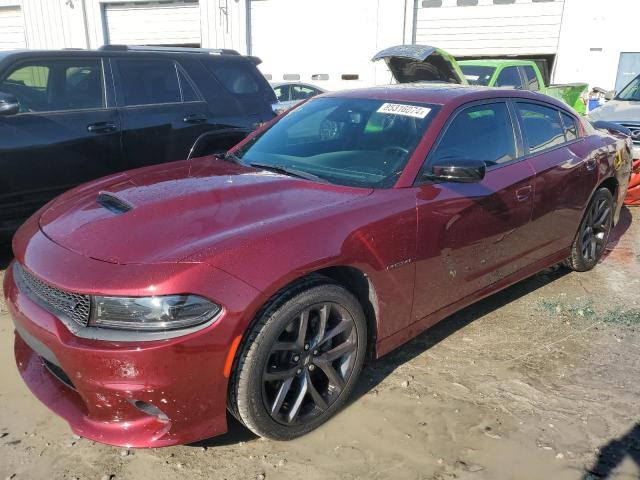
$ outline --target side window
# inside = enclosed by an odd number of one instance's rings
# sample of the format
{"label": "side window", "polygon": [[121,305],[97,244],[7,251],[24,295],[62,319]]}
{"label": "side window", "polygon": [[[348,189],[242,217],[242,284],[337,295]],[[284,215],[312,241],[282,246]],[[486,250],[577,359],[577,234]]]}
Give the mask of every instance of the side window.
{"label": "side window", "polygon": [[105,106],[104,100],[102,67],[100,60],[80,60],[76,61],[60,60],[49,60],[28,64],[22,64],[10,72],[0,83],[0,90],[15,95],[21,104],[21,112],[44,112],[102,108]]}
{"label": "side window", "polygon": [[535,71],[533,67],[529,65],[522,67],[525,75],[526,82],[525,89],[533,91],[539,91],[540,87],[538,79]]}
{"label": "side window", "polygon": [[304,100],[312,97],[316,95],[317,91],[315,89],[301,85],[293,85],[291,88],[291,100]]}
{"label": "side window", "polygon": [[499,74],[495,86],[500,87],[510,87],[518,89],[522,89],[523,87],[521,78],[517,67],[513,66],[514,67],[505,67]]}
{"label": "side window", "polygon": [[518,103],[517,108],[520,121],[522,126],[526,144],[530,153],[537,153],[561,144],[565,142],[564,130],[560,118],[560,112],[554,108],[546,107],[536,104],[522,103]]}
{"label": "side window", "polygon": [[[516,150],[512,123],[506,104],[502,103],[484,104],[468,108],[460,112],[449,125],[444,135],[431,155],[429,159],[430,164],[436,161],[479,160],[486,162],[488,166],[509,162],[516,158]],[[483,141],[478,141],[479,137]]]}
{"label": "side window", "polygon": [[289,86],[285,85],[282,85],[275,88],[274,91],[278,100],[282,102],[290,100],[289,99]]}
{"label": "side window", "polygon": [[260,86],[255,78],[256,73],[255,68],[242,58],[232,60],[227,59],[213,63],[207,62],[209,69],[230,93],[243,95],[260,93]]}
{"label": "side window", "polygon": [[578,131],[575,119],[570,115],[565,113],[561,113],[562,121],[564,129],[565,136],[567,141],[572,141],[578,138]]}
{"label": "side window", "polygon": [[124,105],[129,106],[171,103],[181,103],[181,95],[176,66],[173,61],[168,60],[130,59],[118,59],[117,63],[119,72]]}

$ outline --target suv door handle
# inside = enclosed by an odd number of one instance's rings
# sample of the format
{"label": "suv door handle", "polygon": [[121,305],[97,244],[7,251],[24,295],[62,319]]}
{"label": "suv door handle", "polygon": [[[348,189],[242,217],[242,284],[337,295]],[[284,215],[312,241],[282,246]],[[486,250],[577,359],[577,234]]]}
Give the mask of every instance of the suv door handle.
{"label": "suv door handle", "polygon": [[533,188],[529,185],[523,187],[516,190],[516,197],[518,201],[522,202],[528,200],[531,192]]}
{"label": "suv door handle", "polygon": [[87,126],[87,131],[91,133],[106,133],[113,132],[117,130],[116,124],[109,122],[97,122]]}
{"label": "suv door handle", "polygon": [[207,121],[207,117],[205,115],[201,114],[192,114],[185,116],[183,120],[185,122],[183,123],[197,124],[204,123]]}

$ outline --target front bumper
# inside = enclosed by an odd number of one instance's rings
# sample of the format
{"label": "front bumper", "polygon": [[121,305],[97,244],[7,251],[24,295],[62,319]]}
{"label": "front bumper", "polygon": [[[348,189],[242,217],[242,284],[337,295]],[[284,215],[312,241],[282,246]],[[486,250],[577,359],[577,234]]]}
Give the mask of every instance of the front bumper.
{"label": "front bumper", "polygon": [[[215,323],[199,331],[178,337],[144,342],[134,341],[109,341],[75,336],[60,319],[34,302],[20,290],[11,265],[5,273],[4,289],[7,307],[16,327],[15,356],[20,374],[31,391],[49,408],[67,421],[74,432],[89,439],[108,444],[130,447],[159,447],[193,442],[226,432],[226,405],[229,357],[233,359],[235,340],[243,332],[243,312],[256,292],[245,284],[221,271],[206,266],[208,281],[204,285],[225,285],[225,290],[233,292],[223,314]],[[128,266],[107,264],[73,254],[50,242],[42,245],[49,251],[42,258],[59,266],[56,275],[63,266],[73,272],[92,272],[100,278],[109,278],[105,269],[118,270],[119,276],[140,277],[134,270],[144,268],[138,265],[126,272]],[[27,254],[27,267],[35,273],[46,272],[45,265]],[[202,273],[185,273],[179,281],[194,282]],[[201,266],[190,266],[189,271],[198,270]],[[18,259],[23,263],[25,255],[18,255]],[[170,271],[178,269],[174,264]]]}

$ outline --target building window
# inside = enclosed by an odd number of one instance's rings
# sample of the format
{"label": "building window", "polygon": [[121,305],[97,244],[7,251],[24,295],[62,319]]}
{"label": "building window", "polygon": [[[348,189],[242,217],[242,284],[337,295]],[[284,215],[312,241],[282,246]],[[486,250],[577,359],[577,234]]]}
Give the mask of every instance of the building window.
{"label": "building window", "polygon": [[272,74],[264,74],[265,79],[269,80],[268,81],[272,80]]}
{"label": "building window", "polygon": [[283,80],[288,81],[299,81],[300,79],[300,75],[298,74],[284,74],[283,76]]}
{"label": "building window", "polygon": [[425,8],[437,8],[442,6],[442,0],[423,0],[422,3],[422,7]]}
{"label": "building window", "polygon": [[515,2],[515,0],[493,0],[493,4],[497,5],[514,4]]}
{"label": "building window", "polygon": [[314,74],[311,76],[312,80],[318,81],[323,80],[329,80],[329,75],[327,74]]}
{"label": "building window", "polygon": [[457,6],[477,6],[478,4],[478,0],[457,0]]}
{"label": "building window", "polygon": [[535,3],[540,3],[553,2],[556,0],[531,0]]}
{"label": "building window", "polygon": [[342,74],[341,79],[344,80],[357,80],[359,79],[359,75],[357,74]]}

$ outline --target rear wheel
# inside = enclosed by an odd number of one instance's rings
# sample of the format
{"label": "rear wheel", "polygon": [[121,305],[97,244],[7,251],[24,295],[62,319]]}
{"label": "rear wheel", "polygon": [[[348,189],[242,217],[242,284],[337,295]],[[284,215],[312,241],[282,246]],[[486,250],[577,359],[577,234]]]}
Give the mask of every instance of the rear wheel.
{"label": "rear wheel", "polygon": [[363,365],[366,349],[366,323],[362,309],[355,297],[342,287],[317,277],[310,285],[299,285],[284,294],[265,309],[250,333],[236,363],[230,383],[230,409],[247,427],[260,436],[280,440],[293,439],[310,431],[328,420],[345,402],[351,394]]}
{"label": "rear wheel", "polygon": [[574,271],[588,271],[596,265],[604,253],[613,224],[614,201],[611,192],[605,188],[600,188],[594,195],[586,211],[573,244],[570,257],[564,263]]}

